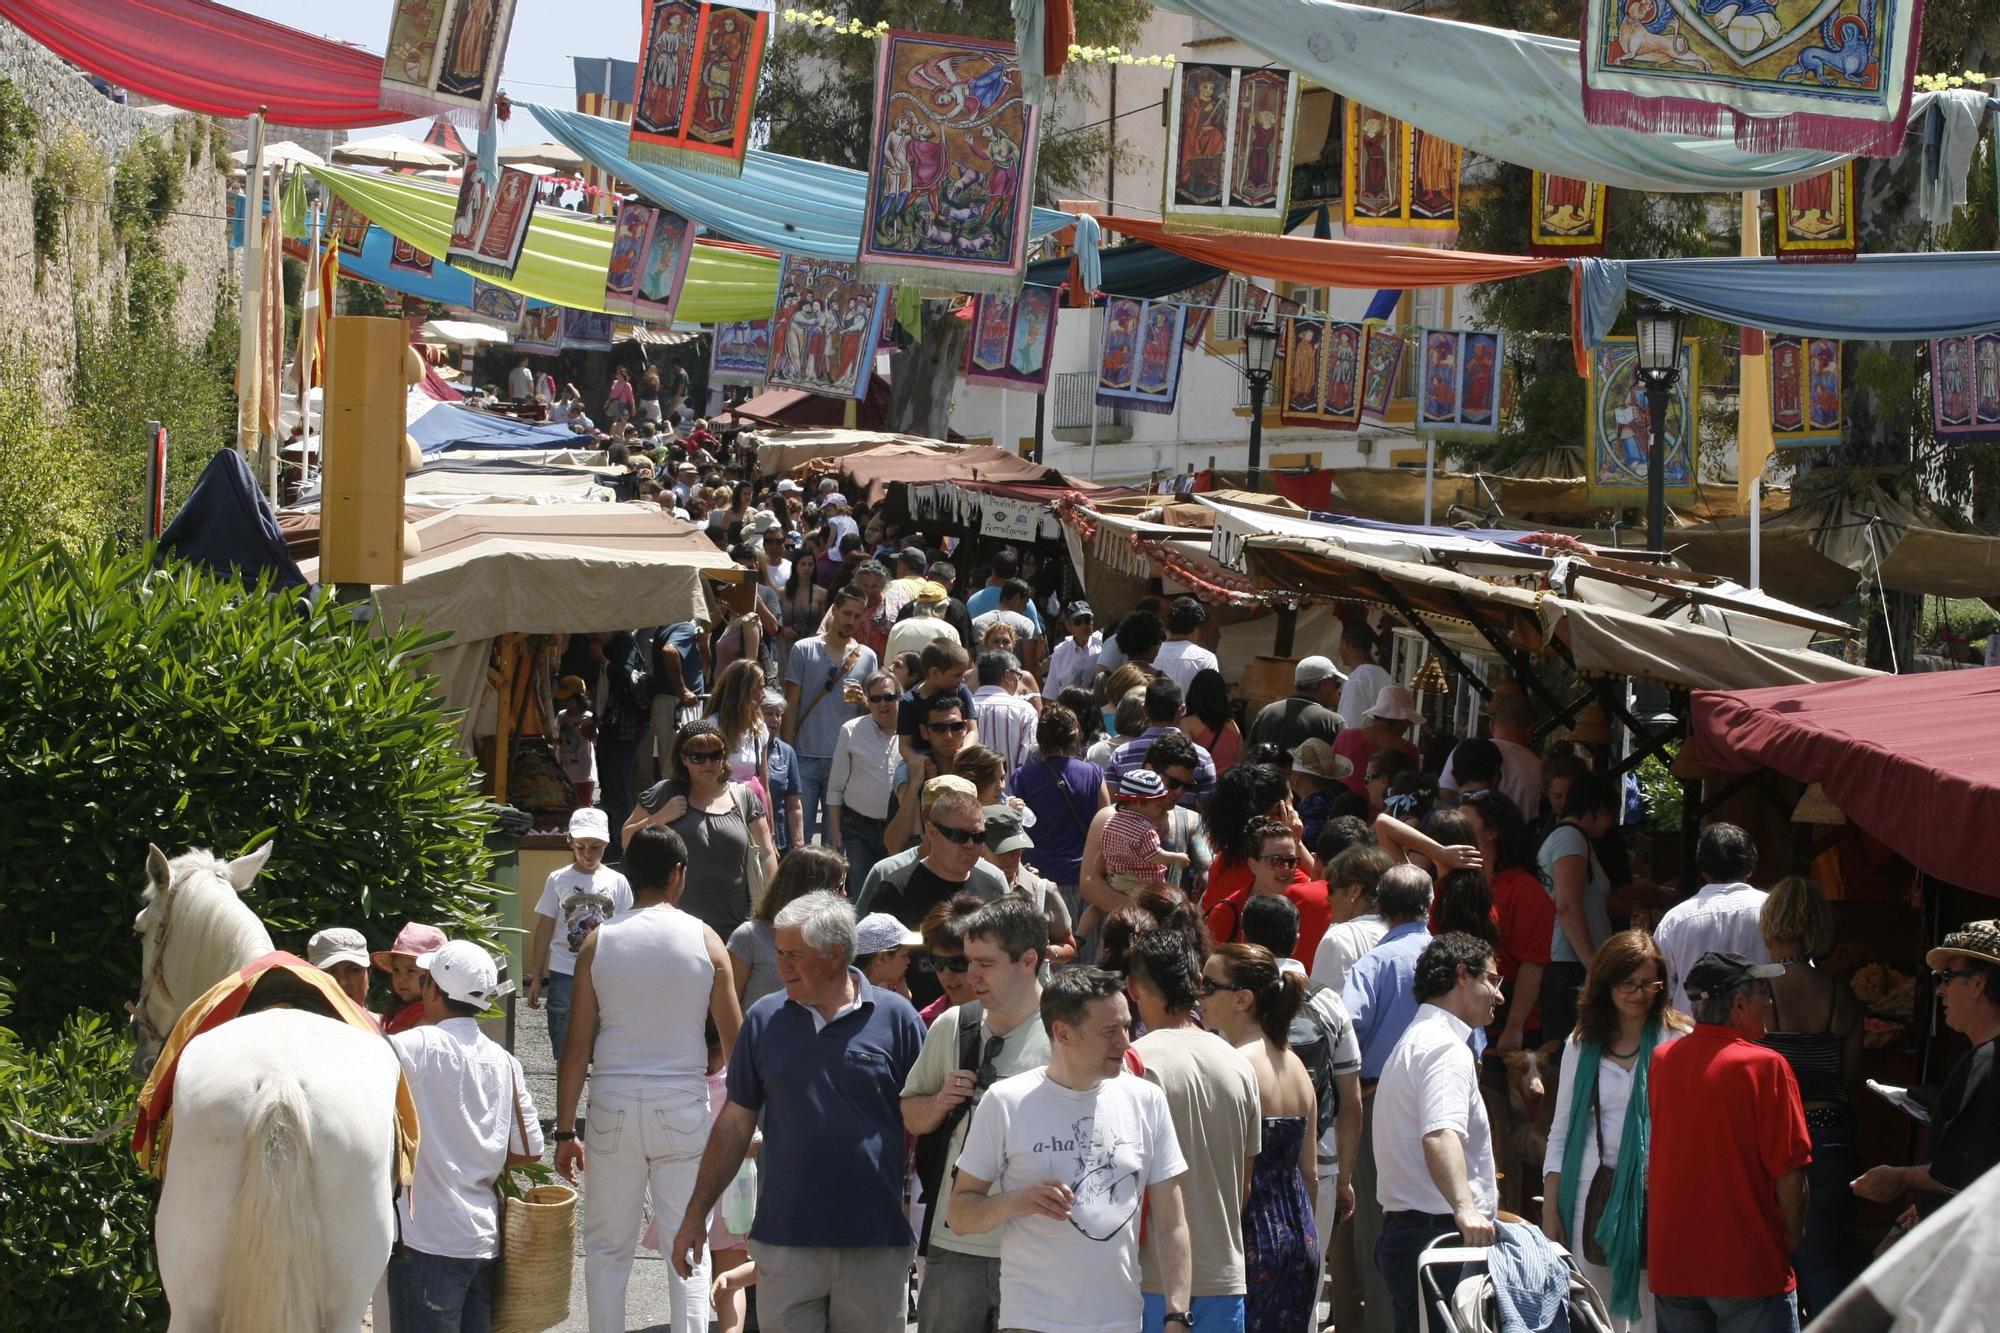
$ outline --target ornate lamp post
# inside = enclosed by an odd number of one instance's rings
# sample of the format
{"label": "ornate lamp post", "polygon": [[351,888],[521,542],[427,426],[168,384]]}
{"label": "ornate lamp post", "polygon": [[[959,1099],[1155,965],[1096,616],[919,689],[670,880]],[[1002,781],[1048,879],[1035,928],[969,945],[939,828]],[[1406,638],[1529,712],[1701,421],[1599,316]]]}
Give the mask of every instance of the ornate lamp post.
{"label": "ornate lamp post", "polygon": [[[1636,316],[1637,373],[1645,385],[1651,429],[1648,464],[1647,533],[1648,548],[1655,551],[1664,550],[1664,476],[1668,413],[1680,373],[1684,313],[1678,309],[1653,301],[1642,305]],[[1683,423],[1684,429],[1692,429],[1692,423]]]}
{"label": "ornate lamp post", "polygon": [[1245,374],[1249,384],[1251,399],[1249,446],[1249,489],[1254,492],[1261,488],[1262,419],[1266,394],[1271,383],[1277,336],[1275,324],[1260,319],[1245,328]]}

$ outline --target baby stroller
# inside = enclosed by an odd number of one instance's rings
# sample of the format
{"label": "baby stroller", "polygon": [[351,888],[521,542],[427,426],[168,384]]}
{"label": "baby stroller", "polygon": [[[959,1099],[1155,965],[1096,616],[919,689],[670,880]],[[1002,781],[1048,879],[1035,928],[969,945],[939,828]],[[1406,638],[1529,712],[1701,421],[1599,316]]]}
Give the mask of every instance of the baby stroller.
{"label": "baby stroller", "polygon": [[[1465,1247],[1456,1236],[1446,1235],[1427,1247],[1418,1260],[1420,1333],[1500,1333],[1500,1322],[1493,1284],[1487,1270],[1485,1248]],[[1569,1268],[1568,1326],[1572,1333],[1610,1333],[1610,1317],[1599,1295],[1578,1270],[1567,1249],[1555,1246]]]}

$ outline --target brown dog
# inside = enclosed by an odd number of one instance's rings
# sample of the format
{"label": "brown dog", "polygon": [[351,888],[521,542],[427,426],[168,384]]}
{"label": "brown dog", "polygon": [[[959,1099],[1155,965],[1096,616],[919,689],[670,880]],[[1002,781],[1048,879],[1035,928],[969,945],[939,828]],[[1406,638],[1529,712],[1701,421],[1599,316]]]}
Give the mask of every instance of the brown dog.
{"label": "brown dog", "polygon": [[1539,1195],[1563,1042],[1557,1039],[1539,1047],[1507,1053],[1499,1059],[1505,1077],[1504,1092],[1490,1079],[1483,1090],[1493,1134],[1502,1208],[1525,1218],[1537,1218],[1533,1203]]}

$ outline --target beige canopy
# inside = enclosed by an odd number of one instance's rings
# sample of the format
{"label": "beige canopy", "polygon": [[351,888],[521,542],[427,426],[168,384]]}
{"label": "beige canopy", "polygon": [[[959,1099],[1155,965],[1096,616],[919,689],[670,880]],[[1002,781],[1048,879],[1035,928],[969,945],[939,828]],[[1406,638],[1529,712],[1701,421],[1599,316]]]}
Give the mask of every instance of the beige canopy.
{"label": "beige canopy", "polygon": [[793,430],[763,430],[747,432],[746,437],[757,446],[757,471],[760,476],[777,476],[792,472],[815,459],[834,459],[887,444],[905,444],[942,452],[956,452],[966,446],[912,435],[833,428]]}

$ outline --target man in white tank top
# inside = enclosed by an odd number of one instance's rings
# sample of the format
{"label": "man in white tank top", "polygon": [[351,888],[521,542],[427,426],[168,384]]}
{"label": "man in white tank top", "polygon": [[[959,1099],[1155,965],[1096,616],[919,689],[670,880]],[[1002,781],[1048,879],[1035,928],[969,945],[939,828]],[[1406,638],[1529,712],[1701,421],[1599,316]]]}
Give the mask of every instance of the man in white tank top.
{"label": "man in white tank top", "polygon": [[[633,910],[598,927],[578,952],[572,1001],[572,1028],[559,1071],[555,1165],[571,1181],[588,1160],[590,1183],[584,1202],[585,1283],[591,1333],[622,1333],[627,1328],[625,1298],[647,1189],[664,1234],[672,1234],[687,1207],[711,1124],[706,1077],[709,1061],[704,1019],[712,1018],[724,1052],[734,1045],[742,1016],[723,943],[714,930],[676,906],[685,883],[687,851],[677,833],[655,825],[636,833],[627,845],[624,869],[632,887]],[[670,1276],[672,1333],[705,1333],[708,1323],[706,1254],[689,1279]],[[586,1142],[574,1132],[585,1074],[591,1075],[591,1101]]]}

